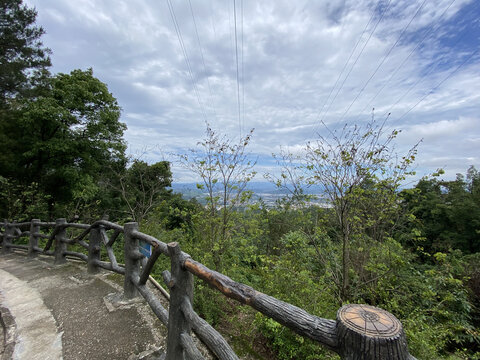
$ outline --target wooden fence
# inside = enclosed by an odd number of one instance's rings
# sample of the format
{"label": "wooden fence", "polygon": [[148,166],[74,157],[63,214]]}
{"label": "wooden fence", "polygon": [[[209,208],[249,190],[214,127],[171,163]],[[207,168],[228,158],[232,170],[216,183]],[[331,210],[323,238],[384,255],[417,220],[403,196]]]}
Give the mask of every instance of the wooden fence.
{"label": "wooden fence", "polygon": [[[166,360],[204,359],[191,338],[192,330],[219,360],[239,359],[225,339],[192,309],[194,275],[228,297],[253,308],[303,336],[314,340],[348,360],[361,359],[416,359],[408,353],[406,338],[401,324],[392,314],[373,306],[349,304],[339,309],[336,320],[325,319],[310,314],[302,309],[257,291],[249,286],[236,282],[224,275],[208,268],[181,251],[179,244],[175,242],[167,244],[149,235],[139,232],[137,223],[131,222],[122,226],[103,219],[90,224],[69,223],[64,219],[58,219],[54,222],[43,222],[35,218],[31,222],[11,223],[6,220],[0,224],[2,253],[7,254],[13,249],[24,249],[30,258],[42,254],[54,256],[54,264],[64,264],[69,256],[86,262],[89,273],[95,273],[101,268],[124,275],[124,297],[130,299],[140,295],[144,298],[158,318],[168,328]],[[157,297],[146,285],[156,261],[160,255],[169,256],[171,264],[171,271],[165,270],[162,274],[170,293],[170,303],[168,311],[161,304]],[[112,248],[123,234],[124,265],[120,265]],[[139,241],[149,244],[152,250],[149,258],[145,257],[140,250]],[[67,237],[67,229],[80,229],[81,234]],[[88,254],[70,250],[74,245],[83,247]],[[13,242],[23,237],[28,237],[28,245]],[[101,248],[104,248],[109,261],[101,261]],[[39,247],[39,241],[43,239],[44,247]]]}

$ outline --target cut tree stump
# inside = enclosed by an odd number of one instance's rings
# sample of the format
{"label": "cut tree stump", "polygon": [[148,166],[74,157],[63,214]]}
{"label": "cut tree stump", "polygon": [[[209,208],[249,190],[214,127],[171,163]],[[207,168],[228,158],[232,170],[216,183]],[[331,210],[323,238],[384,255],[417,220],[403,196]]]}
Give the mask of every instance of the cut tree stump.
{"label": "cut tree stump", "polygon": [[406,360],[411,358],[408,352],[406,337],[401,322],[393,315],[382,309],[367,305],[357,304],[350,304],[340,308],[337,314],[337,336],[339,348],[342,359],[346,360],[375,359],[391,359]]}

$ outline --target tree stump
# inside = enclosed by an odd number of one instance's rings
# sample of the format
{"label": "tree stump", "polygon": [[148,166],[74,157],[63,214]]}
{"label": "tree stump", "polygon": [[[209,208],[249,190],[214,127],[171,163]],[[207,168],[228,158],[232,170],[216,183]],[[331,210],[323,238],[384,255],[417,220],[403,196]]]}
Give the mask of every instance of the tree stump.
{"label": "tree stump", "polygon": [[340,308],[337,314],[337,337],[341,358],[347,360],[358,360],[362,359],[367,360],[379,359],[403,360],[412,359],[408,352],[406,339],[401,322],[396,317],[384,310],[368,305],[350,304]]}

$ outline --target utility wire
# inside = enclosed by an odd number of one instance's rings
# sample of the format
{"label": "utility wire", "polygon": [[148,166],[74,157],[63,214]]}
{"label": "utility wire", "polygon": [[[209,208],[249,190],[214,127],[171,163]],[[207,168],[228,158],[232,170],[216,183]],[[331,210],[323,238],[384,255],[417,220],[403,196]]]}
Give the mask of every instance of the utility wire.
{"label": "utility wire", "polygon": [[211,15],[210,19],[211,17],[211,23],[214,35],[215,35],[215,39],[216,37],[216,30],[214,21],[213,16],[214,12],[212,0],[210,0],[210,9],[212,17]]}
{"label": "utility wire", "polygon": [[434,66],[430,66],[428,70],[428,71],[425,72],[423,76],[419,77],[416,82],[409,87],[396,101],[390,108],[387,112],[387,113],[391,113],[391,110],[404,98],[410,93],[410,91],[414,89],[423,79],[429,75],[436,69],[438,65]]}
{"label": "utility wire", "polygon": [[361,50],[346,76],[342,82],[341,86],[340,86],[331,102],[323,116],[321,120],[320,119],[320,123],[323,123],[324,119],[328,113],[332,105],[349,76],[359,59],[374,33],[377,27],[390,7],[391,0],[389,0],[384,10],[375,25],[367,40],[363,46]]}
{"label": "utility wire", "polygon": [[207,122],[207,117],[204,106],[200,98],[198,89],[191,65],[188,55],[179,26],[177,20],[173,6],[170,0],[166,0],[172,19],[174,26],[184,57],[185,62],[191,79],[194,91],[196,97],[204,118],[205,122]]}
{"label": "utility wire", "polygon": [[456,0],[452,0],[448,6],[444,10],[441,14],[436,21],[434,26],[429,27],[428,31],[425,32],[423,37],[412,50],[408,55],[402,62],[395,70],[384,84],[370,100],[360,112],[359,116],[355,120],[354,122],[358,121],[362,114],[367,108],[377,97],[390,82],[407,61],[424,42],[426,39],[433,31],[438,29],[440,21],[446,13]]}
{"label": "utility wire", "polygon": [[452,76],[461,68],[475,55],[480,51],[480,49],[477,49],[477,50],[471,53],[463,62],[459,64],[455,70],[450,73],[433,88],[426,94],[413,106],[399,118],[398,119],[397,121],[400,121],[402,119],[409,113],[414,109],[426,98],[430,95]]}
{"label": "utility wire", "polygon": [[203,50],[199,35],[195,17],[192,5],[191,0],[188,0],[191,13],[194,25],[196,36],[198,43],[201,55],[202,62],[206,79],[209,92],[210,96],[210,104],[212,108],[215,118],[217,118],[217,114],[210,84],[209,78],[207,74],[207,70],[205,62]]}
{"label": "utility wire", "polygon": [[336,80],[334,85],[331,89],[325,101],[322,106],[321,110],[318,113],[316,118],[315,123],[317,122],[325,107],[338,83],[344,72],[353,55],[361,41],[368,27],[373,19],[375,15],[375,10],[377,9],[378,5],[376,6],[372,12],[372,14],[370,18],[364,28],[359,38],[351,52],[341,71]]}
{"label": "utility wire", "polygon": [[[415,88],[421,81],[432,73],[437,67],[441,65],[441,61],[437,61],[436,65],[434,66],[429,66],[428,71],[427,71],[411,86],[399,97],[393,105],[392,104],[387,112],[388,113],[390,113],[395,106],[409,94],[411,90]],[[462,39],[468,34],[465,30],[457,41],[457,43],[461,42]],[[405,114],[401,117],[405,116]]]}
{"label": "utility wire", "polygon": [[240,137],[242,136],[241,115],[240,97],[239,76],[239,71],[238,50],[237,29],[236,3],[236,0],[233,0],[234,10],[234,23],[235,45],[235,49],[236,69],[236,73],[237,93],[238,115],[239,129],[240,133]]}
{"label": "utility wire", "polygon": [[242,122],[242,126],[245,127],[245,91],[244,70],[244,15],[243,0],[240,0],[241,8],[241,71],[242,75],[241,80],[242,86],[242,103],[243,113]]}
{"label": "utility wire", "polygon": [[346,115],[362,93],[366,87],[376,74],[380,68],[384,63],[405,33],[408,28],[425,4],[427,0],[424,0],[403,30],[395,42],[389,50],[384,56],[372,74],[350,104],[342,116],[340,120],[341,122],[345,117]]}

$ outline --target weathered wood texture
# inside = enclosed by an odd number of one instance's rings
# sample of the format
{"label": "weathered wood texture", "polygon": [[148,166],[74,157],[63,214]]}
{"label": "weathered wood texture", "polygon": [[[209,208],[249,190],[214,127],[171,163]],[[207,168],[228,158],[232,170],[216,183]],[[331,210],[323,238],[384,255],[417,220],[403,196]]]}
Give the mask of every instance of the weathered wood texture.
{"label": "weathered wood texture", "polygon": [[100,229],[101,228],[97,227],[90,230],[89,239],[88,257],[87,264],[87,268],[89,273],[97,273],[99,270],[97,266],[96,261],[100,261],[101,249],[100,247],[101,243],[101,238]]}
{"label": "weathered wood texture", "polygon": [[57,265],[62,264],[66,262],[65,253],[67,250],[67,244],[65,243],[66,237],[66,228],[65,226],[66,222],[66,218],[61,218],[56,220],[56,225],[57,225],[55,230],[57,230],[55,236],[55,259],[54,263]]}
{"label": "weathered wood texture", "polygon": [[14,244],[10,244],[9,247],[11,249],[16,249],[27,250],[28,252],[28,245]]}
{"label": "weathered wood texture", "polygon": [[75,258],[82,260],[88,264],[88,256],[82,253],[71,251],[67,251],[69,250],[65,251],[64,252],[63,254],[66,258],[67,256]]}
{"label": "weathered wood texture", "polygon": [[334,320],[325,319],[309,314],[304,310],[257,291],[246,285],[236,282],[224,275],[209,269],[202,264],[188,257],[184,261],[184,265],[186,269],[216,288],[226,296],[245,304],[249,305],[263,314],[290,328],[299,334],[310,338],[323,344],[332,350],[337,351],[336,324]]}
{"label": "weathered wood texture", "polygon": [[188,360],[204,360],[203,356],[197,348],[191,336],[183,332],[180,336],[180,341],[181,345],[185,351]]}
{"label": "weathered wood texture", "polygon": [[348,360],[373,359],[377,360],[386,359],[392,359],[405,360],[410,359],[407,346],[406,338],[400,321],[391,314],[381,309],[369,305],[349,304],[338,310],[337,317],[337,331],[338,341],[340,346],[339,351],[343,359]]}
{"label": "weathered wood texture", "polygon": [[38,219],[32,219],[30,226],[30,234],[29,243],[28,256],[30,257],[34,257],[37,255],[37,251],[34,249],[38,248],[38,244],[39,238],[38,234],[40,230],[40,224],[39,226],[40,220]]}
{"label": "weathered wood texture", "polygon": [[[167,360],[199,360],[203,358],[191,338],[190,331],[194,330],[200,340],[204,342],[216,357],[221,360],[238,360],[237,356],[223,337],[194,311],[192,306],[193,292],[193,275],[197,276],[226,296],[249,306],[289,328],[301,335],[317,341],[338,354],[345,360],[377,360],[381,359],[404,360],[416,360],[408,352],[406,337],[400,321],[384,310],[366,305],[346,305],[338,311],[336,320],[325,319],[308,313],[302,309],[257,291],[251,287],[234,281],[228,277],[208,268],[181,251],[177,243],[166,244],[151,236],[138,232],[138,223],[127,223],[124,227],[110,222],[105,219],[97,221],[91,225],[67,223],[65,219],[59,219],[54,223],[41,222],[36,218],[30,222],[18,223],[10,223],[6,220],[0,226],[4,228],[1,237],[3,254],[13,249],[21,249],[28,250],[28,255],[33,256],[39,252],[55,256],[55,264],[60,264],[66,261],[66,256],[78,258],[87,262],[89,272],[95,272],[101,268],[125,275],[124,284],[124,296],[128,299],[140,294],[145,299],[156,315],[168,328],[167,345]],[[165,282],[170,290],[170,295],[150,276],[157,259],[162,254],[169,256],[171,260],[171,270],[162,273]],[[122,232],[124,236],[125,268],[118,264],[112,247]],[[156,296],[146,285],[148,278],[170,301],[169,312],[164,308]],[[153,249],[151,257],[147,260],[139,250],[139,239],[151,245]],[[66,228],[75,228],[84,230],[81,234],[71,240],[66,238]],[[77,244],[88,250],[88,255],[67,250],[68,244]],[[29,236],[29,245],[17,245],[12,242],[22,236]],[[110,262],[100,261],[100,247],[104,245]],[[40,233],[40,227],[54,227],[50,235]],[[44,249],[39,248],[38,243],[39,238],[48,239]],[[110,239],[106,232],[113,229]],[[54,250],[49,250],[54,243]],[[89,235],[88,242],[84,240]]]}
{"label": "weathered wood texture", "polygon": [[195,333],[198,337],[215,355],[219,360],[238,360],[238,358],[225,339],[209,324],[196,313],[193,309],[190,301],[185,300],[182,304],[182,311],[184,315],[188,320],[190,322]]}
{"label": "weathered wood texture", "polygon": [[184,315],[181,309],[183,301],[192,301],[193,297],[193,275],[183,269],[181,259],[182,253],[177,242],[168,243],[168,250],[171,260],[171,280],[169,281],[170,295],[169,315],[167,341],[167,349],[166,360],[185,360],[184,349],[180,341],[180,337],[182,333],[189,335],[191,331],[191,324]]}
{"label": "weathered wood texture", "polygon": [[168,322],[169,316],[168,312],[163,306],[157,298],[156,295],[151,292],[146,285],[137,285],[137,288],[140,293],[145,299],[155,314],[164,325],[168,327]]}
{"label": "weathered wood texture", "polygon": [[146,282],[149,278],[151,272],[156,261],[161,253],[161,249],[157,247],[158,248],[154,248],[150,257],[143,268],[140,278],[139,283],[141,285],[145,285]]}
{"label": "weathered wood texture", "polygon": [[2,253],[5,254],[11,251],[10,246],[12,241],[13,233],[14,229],[13,228],[8,222],[9,221],[5,220],[4,225],[3,239],[2,246]]}
{"label": "weathered wood texture", "polygon": [[124,295],[126,299],[130,299],[135,297],[138,295],[136,286],[133,281],[133,279],[139,276],[140,264],[140,259],[138,255],[138,248],[139,246],[138,239],[133,236],[132,233],[138,230],[138,224],[135,222],[131,222],[124,225],[125,232],[124,245],[125,268],[124,289]]}
{"label": "weathered wood texture", "polygon": [[126,274],[126,271],[124,267],[117,265],[118,266],[113,266],[113,264],[108,262],[96,260],[95,262],[96,266],[97,266],[106,270],[108,270],[124,275]]}

